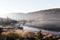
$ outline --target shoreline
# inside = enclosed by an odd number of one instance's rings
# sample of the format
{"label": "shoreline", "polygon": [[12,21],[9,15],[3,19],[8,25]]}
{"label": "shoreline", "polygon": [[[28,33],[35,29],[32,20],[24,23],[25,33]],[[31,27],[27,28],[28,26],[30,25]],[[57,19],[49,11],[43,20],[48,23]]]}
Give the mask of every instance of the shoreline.
{"label": "shoreline", "polygon": [[48,35],[48,33],[53,35],[56,36],[60,36],[60,32],[52,31],[45,30],[41,30],[43,34],[44,33],[47,33]]}

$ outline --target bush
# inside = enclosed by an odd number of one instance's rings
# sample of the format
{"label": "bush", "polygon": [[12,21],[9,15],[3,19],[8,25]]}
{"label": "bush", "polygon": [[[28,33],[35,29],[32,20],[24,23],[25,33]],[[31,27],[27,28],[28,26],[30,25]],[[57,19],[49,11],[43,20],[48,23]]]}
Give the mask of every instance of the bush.
{"label": "bush", "polygon": [[2,37],[2,40],[24,40],[22,39],[27,40],[27,39],[30,40],[40,40],[41,38],[41,31],[37,32],[28,31],[18,30],[14,30],[16,31],[11,31],[3,32],[1,33]]}

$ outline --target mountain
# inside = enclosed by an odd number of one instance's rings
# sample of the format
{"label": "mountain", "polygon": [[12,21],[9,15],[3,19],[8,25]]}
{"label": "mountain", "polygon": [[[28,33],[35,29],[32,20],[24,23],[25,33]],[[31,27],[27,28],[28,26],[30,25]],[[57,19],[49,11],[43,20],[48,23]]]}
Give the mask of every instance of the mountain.
{"label": "mountain", "polygon": [[24,24],[30,26],[35,26],[36,28],[36,25],[38,29],[39,28],[49,30],[53,30],[60,31],[60,8],[54,8],[56,9],[52,9],[42,10],[34,12],[30,12],[25,14],[23,13],[13,13],[6,15],[9,17],[13,19],[19,20],[17,19],[22,20],[26,20],[28,21]]}

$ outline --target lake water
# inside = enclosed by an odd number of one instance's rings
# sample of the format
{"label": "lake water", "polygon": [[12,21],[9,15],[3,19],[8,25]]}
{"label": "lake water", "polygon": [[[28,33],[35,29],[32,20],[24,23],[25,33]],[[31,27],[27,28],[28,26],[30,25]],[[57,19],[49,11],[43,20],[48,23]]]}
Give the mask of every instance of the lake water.
{"label": "lake water", "polygon": [[52,35],[59,35],[60,37],[60,32],[50,31],[46,30],[42,30],[42,32],[54,34]]}
{"label": "lake water", "polygon": [[23,30],[28,31],[28,30],[33,31],[40,31],[38,30],[40,29],[31,27],[25,26],[23,26]]}
{"label": "lake water", "polygon": [[[29,27],[27,26],[23,26],[23,30],[24,30],[28,31],[26,30],[35,31],[39,31],[39,29],[37,28]],[[46,30],[42,30],[41,28],[42,32],[46,33],[50,33],[54,35],[59,35],[60,37],[60,32],[50,31]]]}

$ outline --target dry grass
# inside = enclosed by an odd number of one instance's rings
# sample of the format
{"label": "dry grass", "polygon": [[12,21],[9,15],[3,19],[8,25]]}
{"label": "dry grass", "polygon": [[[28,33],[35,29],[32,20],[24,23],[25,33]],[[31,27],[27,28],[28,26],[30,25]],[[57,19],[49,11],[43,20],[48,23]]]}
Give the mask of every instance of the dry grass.
{"label": "dry grass", "polygon": [[35,38],[37,36],[37,32],[29,31],[17,30],[12,31],[11,29],[11,31],[3,32],[1,34],[3,39],[5,39],[7,36],[15,39],[19,39],[24,38],[24,39],[31,38]]}

